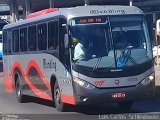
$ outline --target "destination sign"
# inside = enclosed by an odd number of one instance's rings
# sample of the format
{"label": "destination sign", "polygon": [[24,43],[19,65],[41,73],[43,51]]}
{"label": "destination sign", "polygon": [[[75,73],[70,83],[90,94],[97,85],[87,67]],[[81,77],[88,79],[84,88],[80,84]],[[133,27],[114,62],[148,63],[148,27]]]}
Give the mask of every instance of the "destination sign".
{"label": "destination sign", "polygon": [[81,24],[94,23],[105,23],[106,21],[106,17],[103,17],[99,16],[97,17],[89,17],[77,18],[75,21],[76,24]]}

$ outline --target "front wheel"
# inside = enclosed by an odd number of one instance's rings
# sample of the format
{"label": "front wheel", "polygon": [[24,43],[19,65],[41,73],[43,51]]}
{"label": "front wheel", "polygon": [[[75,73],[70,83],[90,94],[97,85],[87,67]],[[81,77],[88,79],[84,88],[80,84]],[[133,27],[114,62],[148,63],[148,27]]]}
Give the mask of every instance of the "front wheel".
{"label": "front wheel", "polygon": [[61,98],[61,94],[59,86],[57,81],[56,80],[54,87],[54,100],[55,106],[58,111],[63,112],[67,110],[67,105],[66,104],[62,102]]}
{"label": "front wheel", "polygon": [[124,102],[119,102],[117,103],[119,107],[123,110],[130,110],[133,104],[133,101],[128,101]]}

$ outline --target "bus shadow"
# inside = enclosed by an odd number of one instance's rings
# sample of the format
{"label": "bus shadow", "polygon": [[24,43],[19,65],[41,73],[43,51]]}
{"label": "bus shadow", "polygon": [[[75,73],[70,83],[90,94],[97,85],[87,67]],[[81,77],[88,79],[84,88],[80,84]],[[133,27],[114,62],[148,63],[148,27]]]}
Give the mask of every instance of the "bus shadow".
{"label": "bus shadow", "polygon": [[53,102],[50,100],[48,100],[36,97],[25,95],[24,94],[24,99],[23,103],[32,103],[30,102],[34,103],[47,106],[50,107],[55,107]]}
{"label": "bus shadow", "polygon": [[[93,115],[108,114],[110,114],[123,113],[127,111],[121,111],[123,110],[120,111],[116,105],[117,104],[110,103],[106,106],[105,104],[105,106],[101,105],[93,106],[76,106],[68,105],[67,107],[67,111],[64,112],[75,112],[84,114]],[[50,107],[56,108],[55,107],[54,103],[50,100],[48,100],[32,96],[24,95],[24,100],[26,100],[22,103],[34,103],[47,106]]]}
{"label": "bus shadow", "polygon": [[87,106],[89,107],[85,106],[80,106],[74,109],[74,112],[76,112],[89,115],[96,115],[113,114],[125,114],[132,113],[130,114],[139,113],[143,113],[154,112],[159,113],[160,111],[160,98],[158,102],[154,97],[153,99],[141,101],[137,101],[135,102],[130,110],[124,110],[118,107],[119,106],[115,103],[108,103],[103,105]]}
{"label": "bus shadow", "polygon": [[[88,115],[96,115],[113,114],[121,114],[134,113],[138,113],[155,112],[160,112],[160,107],[156,105],[159,103],[153,99],[154,100],[144,101],[135,102],[133,106],[130,110],[126,110],[120,109],[116,103],[109,103],[101,105],[98,104],[93,106],[73,106],[69,105],[66,112],[75,112]],[[24,95],[25,99],[24,103],[30,103],[30,102],[38,104],[43,105],[50,107],[52,107],[56,109],[53,102],[51,100],[47,100],[36,97]],[[150,104],[147,108],[146,104],[147,105]],[[146,108],[142,108],[145,106],[146,106]]]}

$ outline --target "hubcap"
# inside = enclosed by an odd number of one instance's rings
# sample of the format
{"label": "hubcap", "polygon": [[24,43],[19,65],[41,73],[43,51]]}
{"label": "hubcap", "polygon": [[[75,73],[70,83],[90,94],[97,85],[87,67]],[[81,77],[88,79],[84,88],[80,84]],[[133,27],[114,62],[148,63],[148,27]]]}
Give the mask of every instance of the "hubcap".
{"label": "hubcap", "polygon": [[18,99],[20,96],[21,92],[20,87],[18,81],[17,84],[17,93]]}
{"label": "hubcap", "polygon": [[55,92],[55,100],[57,104],[60,104],[60,92],[58,88],[57,88]]}

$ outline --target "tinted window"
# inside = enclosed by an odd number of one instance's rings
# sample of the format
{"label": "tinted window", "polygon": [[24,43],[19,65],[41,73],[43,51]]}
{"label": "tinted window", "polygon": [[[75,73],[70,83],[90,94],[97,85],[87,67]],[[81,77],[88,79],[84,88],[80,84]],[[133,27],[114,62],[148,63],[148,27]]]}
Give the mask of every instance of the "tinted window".
{"label": "tinted window", "polygon": [[48,49],[51,50],[56,49],[58,45],[58,21],[53,21],[55,22],[49,22],[48,25]]}
{"label": "tinted window", "polygon": [[19,30],[14,30],[13,33],[13,39],[12,46],[13,52],[19,52]]}
{"label": "tinted window", "polygon": [[5,32],[7,31],[3,32],[3,53],[4,55],[7,54],[7,32]]}
{"label": "tinted window", "polygon": [[46,50],[47,46],[47,24],[41,24],[39,25],[38,26],[38,49],[41,50]]}
{"label": "tinted window", "polygon": [[13,32],[9,31],[7,33],[7,48],[8,46],[7,50],[8,48],[8,53],[11,53],[11,43],[12,33]]}
{"label": "tinted window", "polygon": [[27,28],[23,28],[21,29],[20,30],[20,49],[23,53],[23,51],[27,51]]}
{"label": "tinted window", "polygon": [[36,35],[36,26],[32,26],[28,28],[28,43],[29,51],[35,51],[37,48]]}

